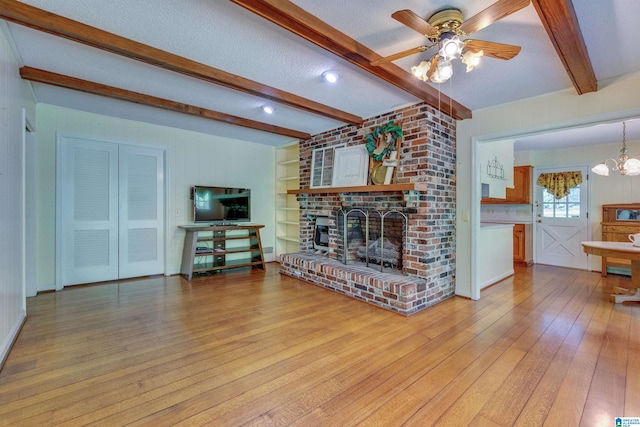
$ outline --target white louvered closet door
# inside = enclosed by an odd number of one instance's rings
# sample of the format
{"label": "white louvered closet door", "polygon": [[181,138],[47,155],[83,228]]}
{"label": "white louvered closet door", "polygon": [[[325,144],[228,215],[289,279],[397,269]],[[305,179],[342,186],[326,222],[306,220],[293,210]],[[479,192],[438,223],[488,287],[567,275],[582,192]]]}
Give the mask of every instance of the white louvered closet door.
{"label": "white louvered closet door", "polygon": [[163,196],[164,164],[162,150],[63,137],[59,143],[59,180],[58,187],[60,220],[59,224],[58,257],[59,274],[57,288],[75,284],[88,283],[163,273],[164,244],[163,227]]}
{"label": "white louvered closet door", "polygon": [[119,278],[124,278],[163,273],[163,150],[122,145],[120,149],[119,164],[119,196],[120,200],[119,219]]}
{"label": "white louvered closet door", "polygon": [[118,279],[118,148],[116,144],[98,142],[72,138],[62,138],[59,147],[59,177],[58,190],[61,232],[58,238],[58,251],[60,271],[58,289],[68,285]]}

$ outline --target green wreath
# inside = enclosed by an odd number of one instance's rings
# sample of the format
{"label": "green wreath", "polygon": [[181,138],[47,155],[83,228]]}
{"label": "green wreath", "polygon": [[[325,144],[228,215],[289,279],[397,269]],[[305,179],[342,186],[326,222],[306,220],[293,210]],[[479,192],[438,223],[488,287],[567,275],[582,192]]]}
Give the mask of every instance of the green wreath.
{"label": "green wreath", "polygon": [[401,127],[397,125],[394,125],[393,121],[389,121],[386,125],[375,127],[372,132],[366,135],[366,141],[365,145],[370,156],[374,161],[381,161],[396,149],[395,146],[397,139],[403,135]]}

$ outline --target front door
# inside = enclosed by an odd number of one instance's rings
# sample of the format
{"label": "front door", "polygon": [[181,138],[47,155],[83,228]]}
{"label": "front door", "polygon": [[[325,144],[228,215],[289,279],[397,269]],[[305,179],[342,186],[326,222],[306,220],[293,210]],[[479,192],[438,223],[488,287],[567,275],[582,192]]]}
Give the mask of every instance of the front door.
{"label": "front door", "polygon": [[[589,239],[588,198],[589,190],[588,167],[583,166],[579,167],[546,169],[536,169],[534,184],[536,223],[536,242],[535,263],[582,269],[588,269],[588,259],[581,246],[581,242]],[[570,190],[569,194],[557,200],[546,188],[537,184],[540,173],[571,172],[572,171],[580,171],[582,175],[582,183]]]}

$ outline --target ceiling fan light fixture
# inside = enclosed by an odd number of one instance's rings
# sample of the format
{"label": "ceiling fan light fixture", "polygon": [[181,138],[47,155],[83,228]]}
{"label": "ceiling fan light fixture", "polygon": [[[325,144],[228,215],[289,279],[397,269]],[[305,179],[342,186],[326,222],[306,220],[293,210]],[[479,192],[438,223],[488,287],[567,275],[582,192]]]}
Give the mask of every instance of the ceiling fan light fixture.
{"label": "ceiling fan light fixture", "polygon": [[[383,58],[379,58],[369,62],[373,66],[378,66],[384,62],[393,61],[417,53],[423,52],[437,46],[438,51],[431,59],[431,69],[428,73],[429,79],[425,79],[419,66],[415,66],[411,68],[412,73],[423,80],[438,83],[448,80],[453,72],[451,62],[456,59],[460,59],[466,66],[468,73],[478,66],[482,56],[506,60],[514,58],[520,51],[522,47],[489,41],[467,39],[470,35],[526,7],[531,1],[513,0],[497,0],[487,8],[465,20],[461,10],[447,5],[441,10],[435,12],[426,20],[416,13],[408,9],[398,10],[391,15],[395,20],[416,31],[428,39],[428,44],[398,52]],[[464,52],[467,46],[471,52]],[[438,63],[434,62],[434,58],[439,58]]]}
{"label": "ceiling fan light fixture", "polygon": [[412,74],[416,77],[426,82],[427,81],[429,80],[428,73],[430,69],[431,65],[431,60],[427,61],[423,59],[417,66],[413,66],[411,69]]}
{"label": "ceiling fan light fixture", "polygon": [[442,83],[447,81],[453,74],[453,68],[451,62],[444,60],[439,61],[433,74],[431,75],[430,80],[435,83]]}
{"label": "ceiling fan light fixture", "polygon": [[464,47],[464,42],[460,40],[458,36],[453,33],[446,33],[441,36],[440,47],[439,53],[441,57],[448,61],[459,58]]}
{"label": "ceiling fan light fixture", "polygon": [[466,73],[471,71],[477,66],[478,66],[484,53],[483,50],[474,52],[472,51],[466,51],[462,57],[461,62],[466,65]]}

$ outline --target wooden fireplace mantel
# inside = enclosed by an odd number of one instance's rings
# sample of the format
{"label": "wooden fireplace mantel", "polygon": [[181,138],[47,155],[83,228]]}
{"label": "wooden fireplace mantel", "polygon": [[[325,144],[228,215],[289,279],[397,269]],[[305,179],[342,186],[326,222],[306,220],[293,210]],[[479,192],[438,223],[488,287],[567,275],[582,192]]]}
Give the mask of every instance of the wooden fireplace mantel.
{"label": "wooden fireplace mantel", "polygon": [[343,187],[328,187],[318,188],[296,189],[287,190],[287,194],[324,194],[347,193],[383,192],[417,191],[426,191],[427,187],[427,183],[408,183],[400,184],[378,185],[353,186]]}

